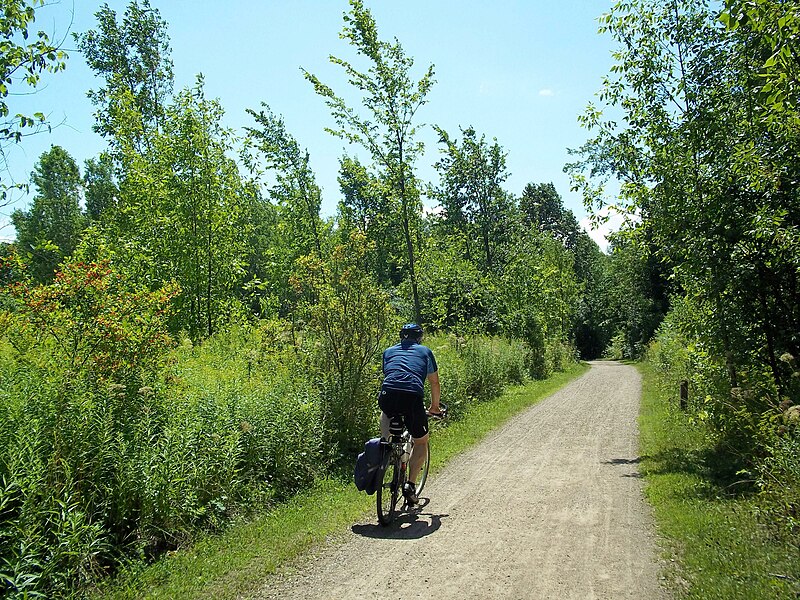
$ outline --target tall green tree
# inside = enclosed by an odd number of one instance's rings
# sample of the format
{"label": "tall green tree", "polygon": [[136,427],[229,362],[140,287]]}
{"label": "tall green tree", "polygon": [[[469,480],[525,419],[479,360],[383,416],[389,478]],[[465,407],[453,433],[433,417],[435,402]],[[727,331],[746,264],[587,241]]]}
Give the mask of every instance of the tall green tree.
{"label": "tall green tree", "polygon": [[168,274],[180,284],[181,292],[177,299],[178,324],[195,337],[210,336],[218,325],[226,320],[233,305],[233,292],[243,275],[248,224],[242,218],[244,190],[237,166],[230,156],[234,147],[234,134],[221,125],[224,112],[219,102],[205,98],[202,78],[198,77],[197,86],[179,93],[174,104],[167,108],[164,133],[155,138],[155,171],[146,197],[138,196],[139,232],[152,233],[144,239],[153,253],[151,263],[158,271],[153,273],[159,282],[168,280],[163,274]]}
{"label": "tall green tree", "polygon": [[564,207],[562,198],[558,193],[553,183],[534,184],[530,183],[525,186],[519,203],[523,221],[527,226],[536,228],[540,231],[549,232],[566,247],[572,249],[576,246],[580,230],[577,220],[572,212]]}
{"label": "tall green tree", "polygon": [[796,275],[800,260],[797,149],[796,128],[773,125],[776,119],[760,118],[775,99],[763,96],[765,67],[775,50],[768,38],[748,31],[721,28],[715,3],[680,0],[636,0],[617,3],[603,21],[603,27],[619,44],[615,64],[600,96],[604,103],[624,112],[624,119],[607,120],[601,109],[590,107],[582,120],[595,136],[578,151],[582,158],[571,167],[577,186],[582,188],[590,205],[604,204],[590,175],[617,178],[623,182],[619,202],[637,216],[658,260],[671,268],[676,282],[683,292],[710,307],[706,331],[716,355],[725,358],[730,386],[739,387],[741,370],[769,372],[777,393],[785,393],[794,385],[790,370],[778,360],[784,351],[797,356],[800,296]]}
{"label": "tall green tree", "polygon": [[374,174],[356,158],[345,156],[341,158],[338,180],[342,196],[338,212],[338,228],[348,237],[353,230],[362,232],[366,237],[373,251],[366,253],[371,263],[369,268],[381,284],[397,286],[402,280],[403,233],[397,222],[396,213],[393,209],[391,193],[380,178]]}
{"label": "tall green tree", "polygon": [[575,277],[580,289],[573,328],[574,341],[582,359],[594,359],[600,357],[608,345],[614,332],[608,301],[610,283],[609,266],[609,257],[605,255],[586,232],[579,231],[573,251]]}
{"label": "tall green tree", "polygon": [[262,111],[256,112],[251,109],[246,110],[256,121],[257,127],[247,127],[247,144],[251,151],[247,160],[252,172],[259,176],[266,172],[274,176],[276,183],[270,191],[272,197],[284,210],[291,246],[296,249],[297,256],[315,252],[318,257],[323,257],[323,241],[324,227],[319,215],[321,204],[321,191],[315,180],[314,174],[310,167],[310,156],[286,130],[283,119],[273,114],[269,107],[262,103]]}
{"label": "tall green tree", "polygon": [[[106,2],[95,15],[98,22],[97,29],[74,35],[79,47],[92,71],[105,82],[103,86],[89,92],[89,97],[97,107],[95,130],[114,143],[123,131],[132,138],[132,142],[140,152],[148,148],[153,135],[164,126],[166,108],[173,89],[173,67],[166,22],[161,17],[158,9],[151,6],[149,0],[132,0],[127,7],[121,21]],[[122,126],[120,118],[130,119],[135,114],[135,127]]]}
{"label": "tall green tree", "polygon": [[532,350],[531,375],[537,378],[546,378],[553,371],[553,351],[567,343],[573,327],[573,320],[578,301],[579,288],[573,269],[574,260],[570,252],[551,236],[543,233],[527,231],[516,237],[510,258],[498,283],[498,293],[502,307],[503,329],[507,335],[524,340]]}
{"label": "tall green tree", "polygon": [[359,70],[348,61],[332,56],[330,61],[344,69],[349,81],[362,95],[362,104],[366,111],[363,115],[310,72],[304,71],[306,79],[312,83],[316,92],[324,98],[338,127],[327,130],[332,134],[363,147],[368,151],[398,206],[400,223],[405,240],[407,264],[414,308],[414,318],[419,322],[421,315],[415,264],[415,233],[421,208],[418,185],[414,172],[414,164],[423,149],[423,144],[415,139],[417,130],[416,113],[425,104],[427,95],[434,82],[432,64],[416,83],[410,75],[414,60],[405,54],[399,42],[391,43],[379,40],[376,22],[361,0],[350,0],[350,12],[344,15],[345,25],[341,34],[370,65],[366,72]]}
{"label": "tall green tree", "polygon": [[[440,186],[433,191],[443,210],[443,224],[450,234],[461,234],[466,250],[466,258],[475,261],[483,271],[492,271],[496,266],[499,247],[509,239],[512,204],[502,188],[502,184],[508,176],[506,168],[506,154],[496,140],[490,145],[482,134],[480,138],[472,126],[462,130],[461,144],[440,127],[435,127],[443,147],[443,156],[435,165],[440,177]],[[472,250],[473,239],[478,239],[478,249]]]}
{"label": "tall green tree", "polygon": [[85,211],[88,218],[92,221],[99,221],[109,214],[116,206],[119,194],[115,179],[115,169],[113,161],[109,154],[103,153],[96,159],[88,159],[84,166],[84,179]]}
{"label": "tall green tree", "polygon": [[71,255],[78,243],[80,234],[84,225],[80,204],[82,181],[79,169],[74,159],[62,147],[55,146],[43,153],[34,167],[31,179],[36,191],[31,207],[28,211],[15,210],[12,214],[12,220],[17,232],[16,244],[19,252],[27,257],[34,279],[42,284],[51,280],[59,263],[67,256]]}

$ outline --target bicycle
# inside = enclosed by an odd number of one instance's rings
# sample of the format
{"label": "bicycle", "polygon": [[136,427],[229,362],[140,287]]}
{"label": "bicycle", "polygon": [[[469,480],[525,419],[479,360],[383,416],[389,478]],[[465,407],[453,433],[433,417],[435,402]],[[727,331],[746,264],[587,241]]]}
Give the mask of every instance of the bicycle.
{"label": "bicycle", "polygon": [[[387,526],[396,518],[398,501],[402,493],[403,487],[407,480],[408,463],[414,443],[410,434],[405,428],[402,416],[391,416],[390,421],[389,440],[381,440],[381,449],[382,459],[377,475],[379,483],[376,493],[376,504],[378,521],[382,526]],[[426,457],[417,479],[416,488],[417,497],[421,494],[427,479],[430,463],[430,444],[428,444]],[[440,414],[427,413],[436,420],[442,420],[447,414],[447,406],[440,403]],[[402,510],[407,504],[404,499]]]}

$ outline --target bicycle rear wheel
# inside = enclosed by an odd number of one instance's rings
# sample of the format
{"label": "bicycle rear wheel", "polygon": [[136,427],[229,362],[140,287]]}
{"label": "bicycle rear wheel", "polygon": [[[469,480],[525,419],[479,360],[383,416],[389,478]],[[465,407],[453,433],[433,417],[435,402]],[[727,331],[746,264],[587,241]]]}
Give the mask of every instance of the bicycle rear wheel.
{"label": "bicycle rear wheel", "polygon": [[378,474],[380,484],[376,492],[377,517],[380,524],[385,526],[390,524],[393,520],[395,516],[397,503],[400,492],[400,488],[398,463],[393,454],[388,452],[383,461]]}
{"label": "bicycle rear wheel", "polygon": [[415,486],[417,497],[419,498],[425,485],[427,479],[430,463],[430,442],[427,447],[427,454],[425,460],[421,469],[417,477],[416,486]]}

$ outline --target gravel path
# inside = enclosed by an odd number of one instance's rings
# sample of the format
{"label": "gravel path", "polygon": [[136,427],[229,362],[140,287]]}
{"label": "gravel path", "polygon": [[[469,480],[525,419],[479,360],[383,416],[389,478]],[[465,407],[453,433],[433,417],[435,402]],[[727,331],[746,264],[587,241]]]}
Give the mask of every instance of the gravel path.
{"label": "gravel path", "polygon": [[353,526],[342,541],[323,549],[301,566],[271,581],[256,598],[263,599],[443,599],[661,599],[669,597],[660,586],[651,516],[642,496],[642,483],[638,474],[637,418],[640,400],[640,377],[634,368],[616,363],[596,362],[587,374],[520,415],[454,461],[426,485],[422,507],[414,514],[405,514],[389,528],[378,527],[375,517]]}

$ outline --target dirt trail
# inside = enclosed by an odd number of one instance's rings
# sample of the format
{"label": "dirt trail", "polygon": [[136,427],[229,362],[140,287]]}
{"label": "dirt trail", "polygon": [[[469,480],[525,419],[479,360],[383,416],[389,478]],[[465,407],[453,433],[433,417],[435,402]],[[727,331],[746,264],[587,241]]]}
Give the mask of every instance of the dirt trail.
{"label": "dirt trail", "polygon": [[377,525],[374,517],[353,526],[344,541],[323,549],[303,567],[271,581],[257,598],[384,599],[434,598],[439,599],[659,599],[669,597],[660,587],[650,513],[642,497],[638,468],[637,419],[640,397],[640,377],[634,368],[615,363],[597,362],[587,374],[519,416],[457,459],[428,483],[422,496],[431,498],[415,515],[404,515],[388,529]]}

